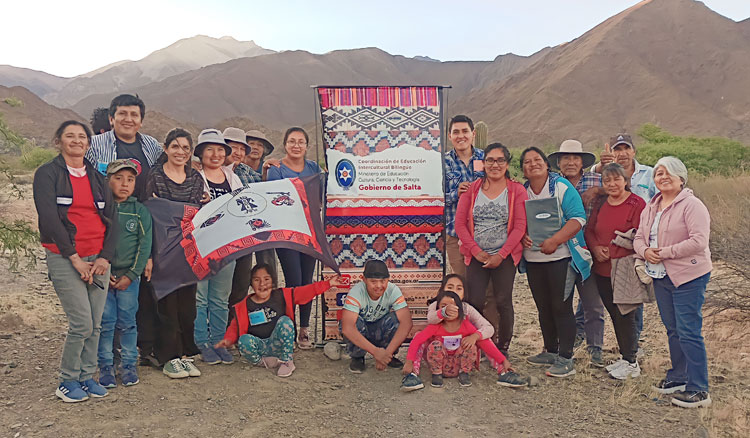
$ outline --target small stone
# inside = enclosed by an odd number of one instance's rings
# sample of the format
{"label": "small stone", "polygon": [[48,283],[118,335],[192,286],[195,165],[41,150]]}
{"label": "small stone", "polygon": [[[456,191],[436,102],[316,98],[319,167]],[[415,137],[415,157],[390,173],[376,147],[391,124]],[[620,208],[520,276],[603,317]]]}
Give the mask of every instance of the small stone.
{"label": "small stone", "polygon": [[54,425],[54,422],[52,421],[48,421],[41,424],[41,427],[50,427]]}
{"label": "small stone", "polygon": [[12,338],[12,335],[10,334],[0,334],[0,339],[7,340]]}
{"label": "small stone", "polygon": [[538,386],[540,382],[538,378],[534,376],[530,376],[528,379],[529,385],[529,387],[533,387]]}
{"label": "small stone", "polygon": [[247,419],[244,415],[240,415],[239,418],[242,421],[246,421]]}
{"label": "small stone", "polygon": [[15,368],[19,365],[16,362],[12,361],[8,364],[9,369],[10,368]]}
{"label": "small stone", "polygon": [[23,423],[17,423],[10,426],[11,430],[17,429],[23,426]]}

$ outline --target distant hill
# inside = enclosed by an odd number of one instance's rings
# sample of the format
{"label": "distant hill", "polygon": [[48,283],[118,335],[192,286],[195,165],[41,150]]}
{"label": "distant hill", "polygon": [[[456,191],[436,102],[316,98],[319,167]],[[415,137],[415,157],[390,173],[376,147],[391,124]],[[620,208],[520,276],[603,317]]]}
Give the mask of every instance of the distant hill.
{"label": "distant hill", "polygon": [[7,87],[21,86],[27,88],[38,96],[42,97],[63,87],[63,86],[72,79],[55,76],[41,71],[7,65],[0,65],[0,85]]}
{"label": "distant hill", "polygon": [[[82,121],[86,121],[72,110],[58,108],[47,103],[27,89],[19,86],[13,87],[0,86],[0,114],[9,127],[22,136],[29,139],[40,146],[47,147],[51,146],[54,133],[58,126],[64,121],[72,119]],[[20,102],[20,105],[12,105],[6,102],[9,97],[9,102],[15,103]]]}

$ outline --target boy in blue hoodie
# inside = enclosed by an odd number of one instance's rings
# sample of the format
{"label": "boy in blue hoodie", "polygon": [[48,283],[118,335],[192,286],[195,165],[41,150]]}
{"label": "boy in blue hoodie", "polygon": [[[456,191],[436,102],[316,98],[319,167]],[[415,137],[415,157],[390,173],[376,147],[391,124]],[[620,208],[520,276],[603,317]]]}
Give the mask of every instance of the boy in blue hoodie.
{"label": "boy in blue hoodie", "polygon": [[116,388],[116,382],[113,361],[113,341],[115,328],[120,332],[121,357],[120,378],[124,386],[131,386],[139,383],[136,366],[138,356],[136,318],[140,278],[151,252],[152,242],[152,219],[148,210],[132,196],[135,188],[136,178],[140,172],[140,164],[133,159],[116,159],[107,165],[107,179],[118,209],[117,241],[105,306],[102,318],[102,326],[98,349],[99,383],[106,388]]}

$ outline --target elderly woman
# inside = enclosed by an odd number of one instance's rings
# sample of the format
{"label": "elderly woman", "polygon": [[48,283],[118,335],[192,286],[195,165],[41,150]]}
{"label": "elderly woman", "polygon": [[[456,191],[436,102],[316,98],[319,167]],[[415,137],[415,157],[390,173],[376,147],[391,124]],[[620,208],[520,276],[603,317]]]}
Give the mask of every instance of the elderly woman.
{"label": "elderly woman", "polygon": [[654,166],[654,181],[660,192],[648,204],[642,213],[639,227],[634,240],[634,248],[637,254],[646,260],[646,272],[653,278],[654,290],[661,317],[667,331],[672,368],[668,370],[665,379],[661,380],[655,389],[662,394],[673,394],[671,403],[683,407],[694,407],[709,406],[707,355],[702,335],[702,305],[712,266],[709,247],[710,217],[706,206],[685,185],[688,178],[686,166],[676,157],[663,157]]}
{"label": "elderly woman", "polygon": [[[284,136],[283,142],[286,154],[277,166],[270,160],[263,164],[267,172],[267,180],[269,181],[314,175],[323,172],[315,161],[305,159],[309,140],[308,134],[302,128],[292,127],[287,130]],[[276,250],[284,275],[286,287],[295,287],[311,283],[316,261],[313,257],[293,250],[280,248]],[[298,344],[301,349],[309,349],[313,347],[309,335],[309,324],[312,306],[312,301],[299,307],[300,316],[298,338]]]}
{"label": "elderly woman", "polygon": [[[646,205],[643,199],[630,192],[628,180],[623,167],[615,162],[603,167],[601,175],[607,197],[598,207],[593,208],[584,234],[586,241],[594,256],[594,275],[600,297],[612,320],[622,359],[607,367],[610,376],[619,380],[623,380],[640,376],[641,371],[636,356],[638,343],[635,306],[623,306],[629,310],[626,314],[615,303],[614,288],[631,288],[626,279],[634,279],[637,284],[634,289],[640,286],[640,280],[634,275],[622,278],[612,275],[612,261],[634,255],[634,250],[615,244],[618,233],[626,233],[638,228],[641,213]],[[615,286],[615,280],[622,283]]]}
{"label": "elderly woman", "polygon": [[93,379],[97,366],[97,355],[102,316],[107,296],[110,268],[116,244],[116,224],[117,210],[107,182],[84,157],[90,145],[91,133],[86,124],[71,120],[62,123],[55,133],[54,142],[61,152],[58,156],[38,169],[34,175],[33,190],[41,241],[46,253],[48,274],[68,319],[69,327],[62,354],[60,369],[60,382],[55,395],[65,402],[77,402],[106,396],[108,391]]}
{"label": "elderly woman", "polygon": [[[201,358],[205,363],[212,365],[221,363],[228,364],[233,363],[233,355],[225,348],[213,348],[223,338],[226,331],[229,312],[228,301],[231,291],[235,262],[233,261],[226,265],[213,277],[198,282],[196,298],[196,317],[194,325],[194,340],[201,353]],[[201,159],[202,168],[200,172],[204,180],[204,190],[208,192],[212,200],[243,187],[241,180],[233,171],[232,166],[224,166],[226,158],[232,151],[231,147],[227,145],[221,132],[215,129],[206,129],[199,134],[198,141],[193,154]]]}
{"label": "elderly woman", "polygon": [[[572,357],[576,328],[572,306],[573,288],[576,281],[584,281],[589,277],[591,268],[591,256],[585,245],[582,228],[586,223],[586,215],[580,195],[572,184],[560,175],[549,170],[549,160],[539,148],[531,147],[522,152],[520,162],[526,181],[525,185],[529,199],[526,203],[527,225],[530,234],[547,236],[541,241],[532,241],[533,236],[525,236],[523,240],[528,283],[538,310],[540,326],[544,340],[545,350],[537,355],[526,358],[528,362],[535,365],[549,366],[545,374],[552,377],[567,377],[576,373]],[[537,233],[542,227],[544,232]]]}

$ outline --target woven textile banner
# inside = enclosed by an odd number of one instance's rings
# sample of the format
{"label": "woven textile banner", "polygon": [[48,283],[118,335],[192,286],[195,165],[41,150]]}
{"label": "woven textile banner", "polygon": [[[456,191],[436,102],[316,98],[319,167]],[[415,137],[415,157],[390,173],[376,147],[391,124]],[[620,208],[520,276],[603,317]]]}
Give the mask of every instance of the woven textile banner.
{"label": "woven textile banner", "polygon": [[[426,314],[426,299],[435,294],[444,266],[443,211],[444,206],[442,140],[442,89],[438,87],[414,87],[317,87],[328,172],[325,230],[335,261],[354,283],[361,280],[361,273],[366,261],[373,259],[383,260],[389,267],[392,281],[397,282],[410,306],[417,330],[423,327]],[[333,289],[326,293],[325,336],[329,339],[340,338],[337,324],[346,290]]]}

